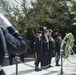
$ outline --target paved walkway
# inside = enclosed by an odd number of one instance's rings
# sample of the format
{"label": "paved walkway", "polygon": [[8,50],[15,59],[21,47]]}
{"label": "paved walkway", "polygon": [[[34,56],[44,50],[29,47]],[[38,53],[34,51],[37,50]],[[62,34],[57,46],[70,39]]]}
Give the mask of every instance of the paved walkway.
{"label": "paved walkway", "polygon": [[[54,63],[55,59],[54,57],[52,60],[52,66],[54,66],[45,70],[40,71],[38,72],[34,71],[34,61],[25,62],[25,64],[21,63],[18,64],[18,75],[60,75],[60,73],[61,67],[59,67],[55,66],[55,61]],[[72,55],[67,59],[69,60],[63,60],[63,74],[61,75],[76,75],[76,56]],[[4,66],[3,68],[6,73],[6,75],[16,75],[16,65],[15,64],[11,66]]]}

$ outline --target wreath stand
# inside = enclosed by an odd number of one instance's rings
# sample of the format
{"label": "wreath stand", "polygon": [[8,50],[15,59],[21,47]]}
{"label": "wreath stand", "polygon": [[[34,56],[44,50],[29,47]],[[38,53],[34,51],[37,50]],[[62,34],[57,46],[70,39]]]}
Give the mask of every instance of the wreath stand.
{"label": "wreath stand", "polygon": [[63,75],[64,74],[63,69],[63,62],[62,55],[62,51],[61,54],[61,66],[60,75]]}
{"label": "wreath stand", "polygon": [[62,50],[61,53],[61,65],[60,74],[57,75],[64,75],[63,68],[63,63],[62,54]]}
{"label": "wreath stand", "polygon": [[18,75],[18,60],[19,58],[17,54],[16,53],[16,58],[15,56],[16,62],[16,75]]}

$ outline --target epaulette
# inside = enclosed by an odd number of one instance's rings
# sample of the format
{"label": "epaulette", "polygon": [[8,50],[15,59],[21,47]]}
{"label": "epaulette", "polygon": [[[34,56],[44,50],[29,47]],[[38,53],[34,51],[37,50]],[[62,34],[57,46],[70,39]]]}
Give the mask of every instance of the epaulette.
{"label": "epaulette", "polygon": [[4,30],[5,30],[5,26],[4,28],[1,24],[0,27],[1,28]]}
{"label": "epaulette", "polygon": [[15,30],[12,34],[18,33],[17,29],[16,32]]}

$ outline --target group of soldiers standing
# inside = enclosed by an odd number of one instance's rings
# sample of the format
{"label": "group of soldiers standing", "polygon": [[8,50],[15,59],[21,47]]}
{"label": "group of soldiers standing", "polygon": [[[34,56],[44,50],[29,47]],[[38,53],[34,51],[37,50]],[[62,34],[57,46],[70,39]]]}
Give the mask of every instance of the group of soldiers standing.
{"label": "group of soldiers standing", "polygon": [[[10,54],[8,55],[14,54],[18,56],[18,55],[21,56],[21,59],[23,54],[27,52],[27,45],[25,41],[21,35],[14,26],[10,23],[6,17],[1,14],[0,15],[0,75],[6,75],[4,71],[1,67],[3,62],[4,56]],[[13,62],[9,63],[12,64],[12,63]],[[12,59],[11,58],[11,60],[12,60]],[[23,60],[24,59],[22,59],[22,60]]]}
{"label": "group of soldiers standing", "polygon": [[[45,31],[44,29],[43,35],[41,32],[37,32],[37,33],[34,39],[34,45],[35,59],[36,59],[35,62],[35,71],[41,71],[42,69],[46,69],[52,67],[51,62],[53,55],[53,51],[55,48],[56,60],[56,66],[60,66],[59,62],[60,56],[60,51],[61,39],[61,35],[59,34],[57,34],[56,39],[52,39],[54,38],[51,36],[53,31],[50,29],[46,29]],[[41,65],[41,68],[39,68],[39,61]]]}

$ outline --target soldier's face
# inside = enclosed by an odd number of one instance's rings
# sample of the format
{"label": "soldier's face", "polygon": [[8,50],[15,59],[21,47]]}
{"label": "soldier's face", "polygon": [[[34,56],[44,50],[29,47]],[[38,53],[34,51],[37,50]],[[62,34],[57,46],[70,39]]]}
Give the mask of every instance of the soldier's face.
{"label": "soldier's face", "polygon": [[58,39],[61,39],[61,36],[58,36]]}
{"label": "soldier's face", "polygon": [[48,37],[49,33],[49,32],[47,32],[46,34]]}

